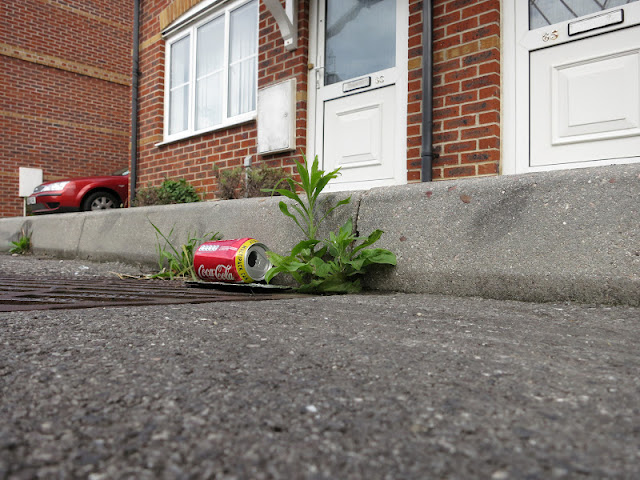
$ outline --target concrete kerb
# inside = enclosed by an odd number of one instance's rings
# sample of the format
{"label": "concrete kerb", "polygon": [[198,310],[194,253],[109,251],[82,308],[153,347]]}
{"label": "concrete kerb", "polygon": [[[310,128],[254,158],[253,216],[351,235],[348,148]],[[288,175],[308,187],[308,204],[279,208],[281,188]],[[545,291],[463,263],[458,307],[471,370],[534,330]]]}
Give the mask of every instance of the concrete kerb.
{"label": "concrete kerb", "polygon": [[[386,232],[376,246],[388,248],[398,255],[398,267],[378,269],[364,282],[369,289],[473,296],[534,301],[571,300],[590,303],[613,303],[640,305],[640,164],[543,173],[439,182],[382,188],[354,193],[351,204],[339,209],[326,220],[324,236],[329,229],[336,229],[350,216],[355,218],[358,231],[363,237],[378,228]],[[34,251],[61,257],[155,265],[157,239],[151,221],[165,234],[173,229],[172,241],[177,245],[206,232],[219,232],[226,238],[254,237],[279,253],[285,253],[302,238],[299,228],[278,210],[278,197],[136,208],[105,212],[4,219],[0,220],[0,249],[8,250],[11,242],[19,238],[21,228],[30,228]],[[349,195],[345,192],[322,197],[325,206]]]}
{"label": "concrete kerb", "polygon": [[[292,221],[280,213],[278,203],[282,198],[254,198],[242,200],[205,202],[200,203],[136,208],[99,213],[86,214],[85,227],[79,241],[78,258],[102,261],[117,260],[129,263],[156,265],[158,257],[157,252],[158,239],[154,225],[166,236],[173,232],[170,237],[171,243],[176,246],[186,243],[189,238],[202,236],[208,233],[219,233],[225,239],[248,237],[256,238],[275,251],[283,254],[302,239],[302,233]],[[341,218],[350,215],[355,216],[356,202],[328,219],[328,225],[332,225]],[[330,203],[326,197],[325,203]]]}
{"label": "concrete kerb", "polygon": [[[159,240],[164,247],[165,242],[157,236],[154,225],[176,246],[186,243],[190,237],[200,237],[208,233],[219,233],[226,239],[248,237],[256,238],[275,251],[285,253],[304,237],[302,233],[292,220],[285,217],[278,208],[278,204],[284,198],[256,198],[241,200],[204,202],[198,203],[135,208],[106,211],[5,219],[0,220],[0,250],[9,250],[11,241],[19,239],[21,228],[31,233],[34,253],[51,255],[63,258],[75,258],[96,261],[119,261],[136,265],[157,265],[157,248]],[[350,216],[356,218],[359,194],[354,195],[351,204],[343,207],[328,216],[320,235],[328,235],[328,230],[342,224]],[[330,194],[322,197],[319,207],[322,213],[343,195]]]}
{"label": "concrete kerb", "polygon": [[369,288],[533,301],[571,300],[590,303],[640,304],[640,165],[631,165],[423,184],[373,190],[365,194],[361,202],[358,229],[363,233],[375,228],[385,230],[379,245],[393,250],[398,257],[398,266],[391,272],[377,273],[366,280]]}

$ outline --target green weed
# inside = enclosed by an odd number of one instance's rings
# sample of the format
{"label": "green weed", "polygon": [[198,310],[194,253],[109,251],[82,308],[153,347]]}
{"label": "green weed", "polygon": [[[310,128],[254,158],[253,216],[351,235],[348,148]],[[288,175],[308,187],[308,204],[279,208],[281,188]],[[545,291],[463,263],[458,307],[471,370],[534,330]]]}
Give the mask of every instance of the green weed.
{"label": "green weed", "polygon": [[14,246],[8,251],[13,254],[18,254],[22,255],[30,252],[31,248],[31,235],[23,230],[21,232],[21,237],[17,241],[13,241],[10,243]]}
{"label": "green weed", "polygon": [[[355,293],[362,290],[361,278],[373,264],[396,265],[396,256],[388,250],[379,248],[367,248],[377,241],[384,232],[376,230],[363,240],[353,232],[353,222],[351,218],[336,233],[331,231],[328,239],[320,240],[316,238],[319,226],[335,209],[350,202],[350,197],[339,201],[318,219],[317,204],[319,195],[331,180],[339,176],[339,169],[326,173],[320,169],[317,156],[310,169],[305,156],[303,162],[295,161],[297,172],[300,178],[299,182],[290,178],[285,179],[288,188],[275,188],[271,190],[294,201],[290,209],[285,202],[280,201],[279,206],[281,212],[292,219],[304,234],[307,239],[298,243],[286,257],[272,252],[267,252],[273,267],[266,273],[265,280],[269,283],[278,273],[289,273],[299,285],[298,291],[305,293]],[[298,191],[305,192],[301,196]]]}
{"label": "green weed", "polygon": [[[173,233],[174,228],[166,235],[154,224],[150,221],[156,233],[157,243],[158,264],[160,272],[149,277],[152,278],[162,278],[166,279],[185,278],[189,278],[193,280],[198,280],[193,265],[193,258],[196,250],[203,242],[218,240],[222,237],[217,233],[207,233],[199,237],[194,234],[188,233],[188,242],[177,247],[169,240]],[[164,244],[160,240],[164,240]]]}

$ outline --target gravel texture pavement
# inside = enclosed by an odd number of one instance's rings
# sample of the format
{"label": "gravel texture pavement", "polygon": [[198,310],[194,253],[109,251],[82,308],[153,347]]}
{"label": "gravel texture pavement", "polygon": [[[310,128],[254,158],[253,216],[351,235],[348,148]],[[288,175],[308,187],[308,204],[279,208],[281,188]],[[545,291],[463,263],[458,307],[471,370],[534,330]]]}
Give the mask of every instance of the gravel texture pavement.
{"label": "gravel texture pavement", "polygon": [[[0,479],[46,478],[131,479],[475,479],[640,478],[640,309],[576,304],[542,304],[410,294],[376,294],[191,305],[0,313]],[[0,255],[3,274],[85,276],[139,272],[130,266]]]}

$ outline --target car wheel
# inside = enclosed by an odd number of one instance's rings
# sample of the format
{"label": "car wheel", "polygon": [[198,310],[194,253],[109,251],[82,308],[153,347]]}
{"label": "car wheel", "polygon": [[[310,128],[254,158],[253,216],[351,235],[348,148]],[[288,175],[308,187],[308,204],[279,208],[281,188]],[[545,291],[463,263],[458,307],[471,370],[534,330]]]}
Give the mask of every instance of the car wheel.
{"label": "car wheel", "polygon": [[107,209],[118,208],[120,204],[119,199],[114,195],[110,193],[106,192],[95,192],[86,197],[83,203],[83,211],[94,211],[98,210]]}

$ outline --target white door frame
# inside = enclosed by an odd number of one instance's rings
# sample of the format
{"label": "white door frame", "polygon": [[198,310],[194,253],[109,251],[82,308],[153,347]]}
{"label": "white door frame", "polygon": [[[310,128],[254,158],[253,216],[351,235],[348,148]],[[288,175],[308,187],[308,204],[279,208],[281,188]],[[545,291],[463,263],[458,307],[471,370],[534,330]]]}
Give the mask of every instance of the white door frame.
{"label": "white door frame", "polygon": [[[595,161],[537,167],[530,167],[529,162],[529,123],[530,119],[529,102],[529,57],[531,38],[528,28],[528,1],[501,1],[503,45],[502,68],[503,74],[501,111],[502,109],[501,141],[502,149],[501,174],[515,174],[542,171],[560,170],[636,162],[636,159],[626,159]],[[617,25],[597,30],[600,34],[619,29]],[[640,12],[640,2],[623,6]],[[569,22],[563,22],[559,24],[564,28]],[[544,29],[537,29],[541,35]],[[567,40],[557,39],[560,43]]]}
{"label": "white door frame", "polygon": [[[407,184],[407,114],[408,92],[408,31],[409,15],[408,0],[397,0],[398,4],[396,24],[396,68],[397,74],[396,87],[396,132],[394,142],[395,161],[394,176],[392,182],[370,182],[365,186],[345,184],[332,188],[331,183],[327,190],[338,190],[372,188],[377,186]],[[317,154],[316,149],[317,135],[322,135],[323,130],[322,125],[316,125],[317,109],[322,107],[317,104],[318,100],[315,64],[319,51],[319,0],[311,0],[310,5],[309,69],[307,99],[307,130],[306,155],[310,162]]]}

